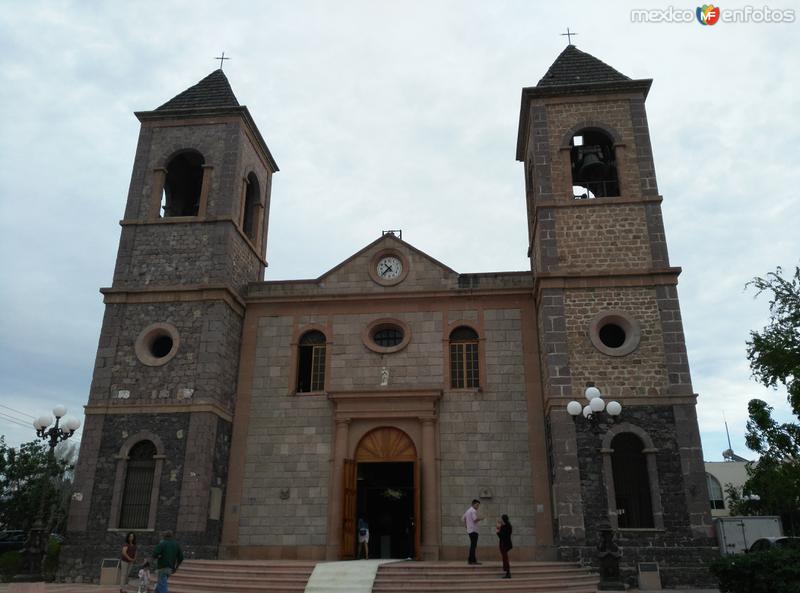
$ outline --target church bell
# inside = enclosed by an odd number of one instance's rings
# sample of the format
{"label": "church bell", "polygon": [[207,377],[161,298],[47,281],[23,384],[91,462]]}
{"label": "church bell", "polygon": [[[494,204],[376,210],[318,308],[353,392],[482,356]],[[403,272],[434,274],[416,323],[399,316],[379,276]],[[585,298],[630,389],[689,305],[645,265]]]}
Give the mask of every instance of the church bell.
{"label": "church bell", "polygon": [[600,179],[604,177],[608,169],[608,165],[601,146],[588,146],[584,147],[579,147],[578,161],[576,165],[578,179],[588,180],[589,179]]}

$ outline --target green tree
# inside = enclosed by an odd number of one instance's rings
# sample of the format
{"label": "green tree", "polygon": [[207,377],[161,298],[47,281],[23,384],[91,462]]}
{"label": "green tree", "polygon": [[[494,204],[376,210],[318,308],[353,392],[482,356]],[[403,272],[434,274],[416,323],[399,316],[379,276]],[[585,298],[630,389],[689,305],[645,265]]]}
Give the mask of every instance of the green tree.
{"label": "green tree", "polygon": [[[779,423],[772,416],[773,408],[761,399],[753,399],[748,404],[749,419],[747,423],[746,445],[759,455],[759,460],[747,466],[748,479],[738,497],[728,490],[729,497],[738,511],[759,514],[777,514],[782,516],[785,529],[791,533],[800,533],[800,425],[793,422]],[[789,402],[795,415],[800,419],[800,267],[796,267],[793,276],[784,279],[781,267],[763,278],[757,277],[747,285],[757,288],[757,296],[765,292],[770,293],[770,322],[759,332],[751,331],[747,347],[747,354],[754,377],[766,386],[776,388],[782,384],[787,390]],[[748,495],[758,497],[757,501],[747,500]]]}
{"label": "green tree", "polygon": [[65,522],[71,483],[74,455],[74,448],[61,445],[56,449],[57,455],[51,458],[48,454],[46,445],[39,441],[24,443],[18,448],[9,447],[0,435],[0,527],[4,529],[17,529],[28,530],[37,518],[43,496],[50,530],[62,530]]}

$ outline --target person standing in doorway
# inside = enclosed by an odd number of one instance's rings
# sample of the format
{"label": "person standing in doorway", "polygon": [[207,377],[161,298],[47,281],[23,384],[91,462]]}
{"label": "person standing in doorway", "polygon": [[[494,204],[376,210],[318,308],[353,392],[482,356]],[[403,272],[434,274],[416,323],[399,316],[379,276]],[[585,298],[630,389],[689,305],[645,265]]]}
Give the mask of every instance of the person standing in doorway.
{"label": "person standing in doorway", "polygon": [[462,516],[470,542],[469,554],[468,559],[468,564],[473,565],[481,564],[476,560],[476,551],[479,534],[478,535],[477,523],[483,519],[478,516],[478,510],[481,504],[479,500],[473,499],[472,503]]}
{"label": "person standing in doorway", "polygon": [[358,534],[359,550],[356,558],[360,558],[363,550],[364,559],[369,560],[369,550],[368,546],[369,540],[369,526],[367,520],[363,517],[358,520]]}
{"label": "person standing in doorway", "polygon": [[171,531],[165,531],[160,542],[156,546],[154,550],[153,555],[157,562],[157,583],[154,593],[168,593],[168,577],[175,572],[184,559],[181,548],[177,541],[175,540]]}
{"label": "person standing in doorway", "polygon": [[122,547],[120,555],[120,576],[119,581],[120,589],[120,593],[124,593],[126,587],[131,566],[135,562],[136,554],[136,538],[133,532],[126,533],[125,541]]}
{"label": "person standing in doorway", "polygon": [[503,570],[506,572],[503,578],[510,579],[511,577],[508,553],[513,547],[511,538],[512,528],[507,514],[503,514],[497,524],[497,535],[499,539],[499,547],[503,564]]}

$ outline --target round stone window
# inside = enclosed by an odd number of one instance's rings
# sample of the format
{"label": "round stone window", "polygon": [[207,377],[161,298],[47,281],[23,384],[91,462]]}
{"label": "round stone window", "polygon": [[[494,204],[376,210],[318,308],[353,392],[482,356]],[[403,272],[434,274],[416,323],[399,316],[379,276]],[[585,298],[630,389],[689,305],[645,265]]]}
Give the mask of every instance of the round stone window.
{"label": "round stone window", "polygon": [[173,358],[177,352],[179,343],[179,335],[176,327],[168,323],[155,323],[145,328],[139,335],[135,344],[135,353],[140,362],[148,366],[160,366],[165,364]]}
{"label": "round stone window", "polygon": [[362,340],[367,347],[372,351],[384,354],[389,353],[396,352],[406,347],[410,340],[411,331],[406,323],[396,319],[379,319],[369,324],[362,333]]}
{"label": "round stone window", "polygon": [[624,356],[631,353],[638,347],[641,336],[641,331],[638,322],[626,313],[617,311],[604,311],[597,315],[591,322],[589,328],[589,336],[592,343],[600,352],[610,356]]}

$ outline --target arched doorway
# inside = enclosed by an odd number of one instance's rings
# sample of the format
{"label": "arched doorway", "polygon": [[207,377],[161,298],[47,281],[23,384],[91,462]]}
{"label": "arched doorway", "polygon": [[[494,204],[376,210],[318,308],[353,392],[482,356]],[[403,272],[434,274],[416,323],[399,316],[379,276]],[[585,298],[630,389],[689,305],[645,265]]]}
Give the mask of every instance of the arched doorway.
{"label": "arched doorway", "polygon": [[370,431],[362,437],[356,448],[354,459],[345,461],[344,500],[344,520],[342,538],[342,557],[355,558],[357,540],[356,533],[358,519],[364,517],[370,524],[370,557],[381,558],[420,558],[420,482],[419,471],[420,465],[416,448],[410,437],[403,431],[394,427],[379,427]]}

